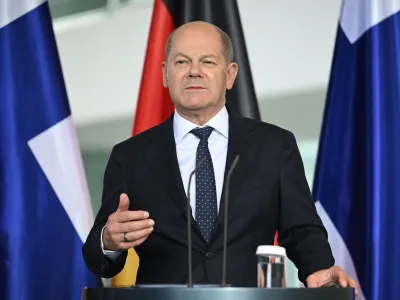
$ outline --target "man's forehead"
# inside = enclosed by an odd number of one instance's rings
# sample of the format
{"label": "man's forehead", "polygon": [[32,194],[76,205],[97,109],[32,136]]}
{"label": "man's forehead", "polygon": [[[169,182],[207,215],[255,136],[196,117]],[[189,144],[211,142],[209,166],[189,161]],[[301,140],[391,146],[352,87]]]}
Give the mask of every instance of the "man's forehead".
{"label": "man's forehead", "polygon": [[172,51],[172,57],[184,57],[190,59],[192,59],[196,58],[196,59],[213,58],[218,59],[222,57],[222,52],[219,48],[214,50],[210,50],[210,48],[206,48],[202,49],[201,48],[197,48],[195,49],[181,49],[174,51]]}
{"label": "man's forehead", "polygon": [[191,55],[208,55],[219,56],[221,52],[221,43],[220,39],[204,39],[193,37],[194,38],[183,40],[177,40],[173,43],[172,48],[172,52],[176,55],[182,54]]}
{"label": "man's forehead", "polygon": [[195,27],[189,27],[191,28],[178,29],[174,36],[174,42],[180,43],[181,42],[185,42],[187,41],[193,43],[197,42],[201,43],[208,42],[214,42],[212,41],[218,42],[219,39],[220,41],[220,36],[219,32],[215,29],[213,28]]}

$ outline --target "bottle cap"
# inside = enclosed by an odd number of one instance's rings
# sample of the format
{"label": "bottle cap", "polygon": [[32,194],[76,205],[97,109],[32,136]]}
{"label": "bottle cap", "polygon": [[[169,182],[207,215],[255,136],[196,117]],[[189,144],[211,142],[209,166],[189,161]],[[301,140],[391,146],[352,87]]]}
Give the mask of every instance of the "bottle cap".
{"label": "bottle cap", "polygon": [[256,255],[262,255],[260,256],[267,255],[273,255],[282,256],[286,257],[286,252],[285,248],[279,246],[269,245],[262,245],[257,247]]}

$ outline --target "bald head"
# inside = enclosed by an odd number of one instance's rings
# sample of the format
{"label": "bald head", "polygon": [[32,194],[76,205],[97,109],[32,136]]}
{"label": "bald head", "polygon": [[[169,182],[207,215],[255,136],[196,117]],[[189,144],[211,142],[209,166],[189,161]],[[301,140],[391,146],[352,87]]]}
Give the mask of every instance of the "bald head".
{"label": "bald head", "polygon": [[211,40],[216,38],[220,40],[221,50],[227,64],[232,63],[234,54],[233,52],[233,48],[231,40],[227,34],[222,30],[218,27],[212,24],[206,22],[200,21],[197,21],[184,24],[173,31],[171,33],[168,38],[165,49],[165,53],[166,61],[168,61],[174,41],[177,40],[179,41],[180,36],[189,35],[196,35],[199,31],[205,33],[209,34]]}

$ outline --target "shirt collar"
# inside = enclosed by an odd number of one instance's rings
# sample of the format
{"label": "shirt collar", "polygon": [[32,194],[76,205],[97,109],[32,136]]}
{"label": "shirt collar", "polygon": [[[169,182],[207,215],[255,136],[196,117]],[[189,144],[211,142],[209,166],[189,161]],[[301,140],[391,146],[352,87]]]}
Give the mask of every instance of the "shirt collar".
{"label": "shirt collar", "polygon": [[227,138],[228,138],[229,126],[228,127],[229,120],[228,113],[225,105],[213,118],[208,121],[205,125],[201,126],[193,123],[179,115],[179,114],[175,109],[173,121],[174,134],[176,145],[184,138],[184,136],[188,133],[193,129],[197,127],[211,126],[221,134]]}

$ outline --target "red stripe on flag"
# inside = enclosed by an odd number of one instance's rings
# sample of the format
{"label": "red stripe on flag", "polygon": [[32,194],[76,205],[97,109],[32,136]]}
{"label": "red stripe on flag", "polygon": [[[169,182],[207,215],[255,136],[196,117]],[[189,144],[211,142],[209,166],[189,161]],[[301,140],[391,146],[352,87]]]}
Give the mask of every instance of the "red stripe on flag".
{"label": "red stripe on flag", "polygon": [[162,0],[155,0],[149,35],[147,48],[138,100],[134,122],[131,135],[135,135],[161,123],[167,119],[174,110],[173,102],[170,97],[168,89],[164,88],[162,76],[162,63],[165,58],[164,52],[166,42],[170,33],[175,29],[172,17],[167,8]]}

